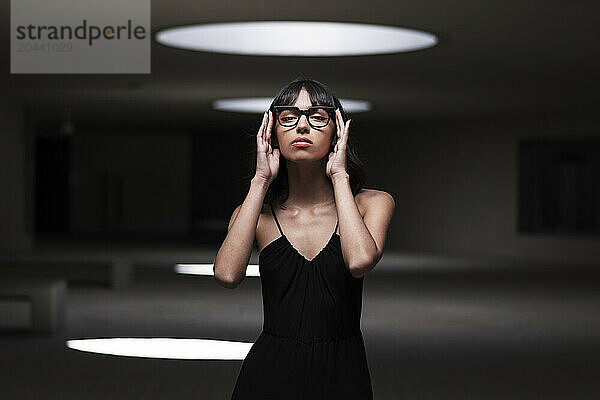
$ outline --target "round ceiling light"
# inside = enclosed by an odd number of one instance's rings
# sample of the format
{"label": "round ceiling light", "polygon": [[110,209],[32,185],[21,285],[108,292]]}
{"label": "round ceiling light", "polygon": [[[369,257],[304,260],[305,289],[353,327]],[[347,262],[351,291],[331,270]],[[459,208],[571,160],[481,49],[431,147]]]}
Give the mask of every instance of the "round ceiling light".
{"label": "round ceiling light", "polygon": [[423,31],[390,26],[355,23],[284,21],[258,21],[253,22],[217,23],[185,26],[162,29],[155,34],[156,41],[164,45],[191,50],[233,54],[277,56],[342,56],[384,54],[412,51],[437,45],[437,36]]}
{"label": "round ceiling light", "polygon": [[[273,99],[274,98],[262,97],[257,97],[255,98],[241,98],[221,99],[213,101],[213,108],[217,110],[234,112],[253,113],[263,113],[268,109]],[[369,101],[347,99],[339,99],[345,111],[349,113],[362,112],[370,111],[371,107]]]}

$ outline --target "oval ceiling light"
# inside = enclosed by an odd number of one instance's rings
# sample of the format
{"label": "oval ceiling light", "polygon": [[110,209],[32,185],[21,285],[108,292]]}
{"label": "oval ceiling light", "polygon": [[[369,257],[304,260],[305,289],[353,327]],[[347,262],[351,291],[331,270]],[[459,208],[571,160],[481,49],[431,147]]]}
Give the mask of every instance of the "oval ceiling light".
{"label": "oval ceiling light", "polygon": [[155,34],[156,41],[164,45],[191,50],[233,54],[279,56],[343,56],[385,54],[418,50],[434,46],[438,41],[435,35],[422,31],[390,26],[355,23],[286,21],[258,21],[254,22],[241,22],[192,25],[162,29]]}
{"label": "oval ceiling light", "polygon": [[[268,109],[273,99],[266,97],[257,97],[255,98],[236,98],[215,100],[213,103],[213,108],[217,110],[248,113],[262,113]],[[345,111],[349,113],[370,111],[371,107],[369,102],[361,100],[339,99]]]}
{"label": "oval ceiling light", "polygon": [[82,339],[67,340],[66,344],[68,348],[81,351],[111,355],[135,357],[172,359],[215,360],[244,360],[253,343],[221,340],[203,339],[159,338],[88,338]]}

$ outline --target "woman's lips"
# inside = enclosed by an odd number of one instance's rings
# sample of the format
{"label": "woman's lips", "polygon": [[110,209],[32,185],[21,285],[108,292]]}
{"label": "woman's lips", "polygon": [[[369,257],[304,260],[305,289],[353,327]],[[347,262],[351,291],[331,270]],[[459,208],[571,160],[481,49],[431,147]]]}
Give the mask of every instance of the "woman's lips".
{"label": "woman's lips", "polygon": [[296,141],[298,142],[293,142],[292,145],[296,147],[307,147],[311,145],[312,145],[312,143],[300,141]]}

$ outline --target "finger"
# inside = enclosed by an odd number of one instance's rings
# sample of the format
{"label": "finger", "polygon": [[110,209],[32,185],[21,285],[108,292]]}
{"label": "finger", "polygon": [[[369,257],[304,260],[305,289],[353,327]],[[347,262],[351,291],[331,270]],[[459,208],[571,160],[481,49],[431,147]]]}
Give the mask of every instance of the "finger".
{"label": "finger", "polygon": [[267,139],[267,131],[268,117],[268,113],[269,112],[265,113],[264,123],[263,123],[261,136],[263,141],[263,144],[266,146],[268,142]]}
{"label": "finger", "polygon": [[347,143],[349,134],[349,127],[351,119],[349,119],[346,124],[345,132],[344,143]]}
{"label": "finger", "polygon": [[270,142],[269,141],[269,137],[268,126],[270,122],[270,115],[269,111],[267,111],[267,115],[265,123],[264,134],[264,138],[266,143]]}
{"label": "finger", "polygon": [[336,121],[338,141],[342,136],[343,122],[341,122],[342,120],[341,113],[338,108],[336,111]]}
{"label": "finger", "polygon": [[263,134],[266,116],[266,112],[264,115],[263,113],[263,117],[260,128],[258,129],[257,138],[257,144],[264,144],[263,138]]}
{"label": "finger", "polygon": [[270,144],[270,142],[272,129],[274,120],[272,114],[272,113],[269,109],[268,114],[268,120],[267,135],[267,139]]}
{"label": "finger", "polygon": [[340,140],[340,144],[343,146],[345,146],[347,142],[348,132],[348,123],[347,121],[344,125],[344,133],[342,139]]}
{"label": "finger", "polygon": [[266,117],[266,113],[264,113],[263,116],[263,118],[260,126],[258,130],[257,136],[260,136],[262,133]]}

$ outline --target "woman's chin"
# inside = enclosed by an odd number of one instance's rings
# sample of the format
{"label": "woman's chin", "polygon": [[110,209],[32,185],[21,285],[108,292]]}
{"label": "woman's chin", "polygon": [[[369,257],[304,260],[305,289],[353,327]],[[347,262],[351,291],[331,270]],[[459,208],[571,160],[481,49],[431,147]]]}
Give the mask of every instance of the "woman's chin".
{"label": "woman's chin", "polygon": [[300,154],[292,154],[287,157],[285,157],[286,161],[290,162],[299,163],[310,163],[327,161],[327,153],[321,156],[306,152],[305,153],[301,153],[297,152]]}

